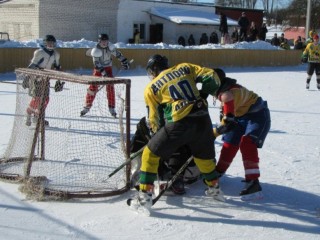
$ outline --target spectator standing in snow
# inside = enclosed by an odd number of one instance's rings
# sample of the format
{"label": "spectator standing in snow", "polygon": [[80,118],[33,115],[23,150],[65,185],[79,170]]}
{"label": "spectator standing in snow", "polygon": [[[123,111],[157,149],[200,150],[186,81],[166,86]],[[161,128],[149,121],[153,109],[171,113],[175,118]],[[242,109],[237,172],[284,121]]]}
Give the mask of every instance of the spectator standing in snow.
{"label": "spectator standing in snow", "polygon": [[202,45],[208,44],[208,39],[209,41],[207,34],[206,33],[202,33],[199,44]]}
{"label": "spectator standing in snow", "polygon": [[220,21],[219,30],[221,34],[221,44],[225,44],[229,42],[225,41],[228,39],[228,29],[227,18],[225,14],[221,14],[220,17]]}
{"label": "spectator standing in snow", "polygon": [[276,46],[280,46],[280,41],[278,37],[277,38],[277,33],[274,33],[274,36],[271,40],[271,45]]}
{"label": "spectator standing in snow", "polygon": [[251,41],[256,41],[257,39],[258,34],[259,32],[254,21],[253,22],[252,20],[251,25],[249,29],[249,36],[248,40]]}
{"label": "spectator standing in snow", "polygon": [[259,30],[259,40],[264,41],[266,40],[266,34],[268,31],[268,30],[265,23],[263,23]]}
{"label": "spectator standing in snow", "polygon": [[195,44],[195,40],[193,36],[193,34],[190,34],[189,38],[188,39],[188,45],[190,46],[194,46]]}
{"label": "spectator standing in snow", "polygon": [[247,34],[248,28],[250,24],[250,23],[247,17],[245,12],[242,12],[241,16],[238,21],[238,25],[240,26],[240,34],[239,32],[240,37],[240,41],[247,41]]}
{"label": "spectator standing in snow", "polygon": [[294,42],[294,49],[297,50],[303,49],[303,44],[304,44],[302,40],[301,36],[298,36],[296,40]]}

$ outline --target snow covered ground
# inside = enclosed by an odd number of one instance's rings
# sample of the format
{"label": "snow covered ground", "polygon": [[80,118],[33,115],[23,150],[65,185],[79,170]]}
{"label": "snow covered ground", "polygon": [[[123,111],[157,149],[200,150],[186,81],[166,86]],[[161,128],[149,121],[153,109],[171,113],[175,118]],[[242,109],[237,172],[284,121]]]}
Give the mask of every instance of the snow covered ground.
{"label": "snow covered ground", "polygon": [[[265,199],[253,202],[242,202],[237,196],[243,185],[244,172],[239,152],[227,173],[221,180],[221,185],[227,199],[224,203],[215,201],[203,195],[205,187],[201,181],[188,186],[186,195],[180,196],[163,196],[156,204],[150,217],[138,215],[126,206],[126,199],[134,195],[134,190],[115,197],[82,200],[75,199],[64,202],[37,202],[26,200],[24,195],[18,190],[18,185],[0,181],[0,239],[7,240],[31,239],[35,240],[52,239],[88,239],[92,240],[105,239],[127,240],[150,239],[176,240],[181,239],[192,240],[196,239],[203,240],[213,239],[222,240],[247,239],[266,240],[275,239],[279,240],[298,239],[319,240],[320,232],[320,185],[319,181],[320,161],[320,120],[320,91],[316,89],[315,75],[312,80],[310,90],[305,90],[306,65],[290,67],[262,68],[223,68],[229,76],[237,79],[242,84],[255,91],[268,101],[272,120],[272,126],[264,146],[260,151],[261,183]],[[0,83],[0,137],[0,156],[5,151],[11,132],[15,109],[15,85]],[[138,119],[145,115],[145,108],[143,100],[143,89],[149,80],[143,69],[121,71],[121,76],[132,79],[131,97],[132,101],[131,109],[132,119]],[[218,122],[218,102],[216,107],[210,102],[210,112],[213,122]],[[15,79],[14,73],[0,74],[0,81],[7,80],[11,81]],[[221,137],[216,142],[216,152],[219,157],[221,146]],[[133,135],[135,128],[133,124],[131,130]]]}

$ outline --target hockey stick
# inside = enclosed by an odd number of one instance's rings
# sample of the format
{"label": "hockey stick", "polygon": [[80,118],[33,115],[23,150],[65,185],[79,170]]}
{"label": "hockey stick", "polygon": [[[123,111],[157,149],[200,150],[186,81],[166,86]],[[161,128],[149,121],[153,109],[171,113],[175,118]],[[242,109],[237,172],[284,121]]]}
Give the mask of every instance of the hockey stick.
{"label": "hockey stick", "polygon": [[103,179],[102,182],[104,183],[110,178],[123,168],[125,166],[128,164],[135,158],[141,154],[142,154],[143,151],[146,146],[146,145],[141,148],[141,149],[134,153],[130,154],[130,157],[123,163],[119,166],[112,172],[108,175],[106,179]]}
{"label": "hockey stick", "polygon": [[156,205],[155,204],[167,190],[168,189],[172,186],[173,183],[179,176],[188,166],[193,159],[193,156],[187,159],[187,160],[180,168],[177,172],[165,185],[165,186],[159,193],[152,201],[152,205]]}
{"label": "hockey stick", "polygon": [[[103,85],[99,87],[96,93],[97,93],[106,85]],[[134,59],[132,59],[128,62],[129,66],[134,62]],[[115,77],[119,75],[119,73],[124,69],[120,69],[115,76]]]}

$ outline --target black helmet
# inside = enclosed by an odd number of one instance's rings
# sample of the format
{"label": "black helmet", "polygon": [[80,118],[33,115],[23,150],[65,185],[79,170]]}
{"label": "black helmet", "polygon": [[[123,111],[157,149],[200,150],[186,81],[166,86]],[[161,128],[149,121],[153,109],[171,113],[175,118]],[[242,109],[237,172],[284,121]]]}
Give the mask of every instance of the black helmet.
{"label": "black helmet", "polygon": [[100,36],[98,37],[99,41],[104,40],[109,40],[109,38],[107,34],[103,33],[98,35]]}
{"label": "black helmet", "polygon": [[226,77],[226,75],[224,71],[225,70],[223,70],[220,68],[214,68],[213,70],[216,72],[221,82],[225,77]]}
{"label": "black helmet", "polygon": [[[52,35],[46,35],[43,40],[43,46],[50,51],[52,51],[56,46],[56,38]],[[47,44],[48,42],[52,42],[54,43],[53,47],[50,46],[49,48]]]}
{"label": "black helmet", "polygon": [[168,59],[164,56],[162,56],[158,54],[156,54],[149,58],[146,68],[148,74],[154,77],[158,76],[160,73],[162,71],[168,68]]}
{"label": "black helmet", "polygon": [[46,35],[44,39],[44,41],[49,41],[56,42],[56,38],[52,35]]}

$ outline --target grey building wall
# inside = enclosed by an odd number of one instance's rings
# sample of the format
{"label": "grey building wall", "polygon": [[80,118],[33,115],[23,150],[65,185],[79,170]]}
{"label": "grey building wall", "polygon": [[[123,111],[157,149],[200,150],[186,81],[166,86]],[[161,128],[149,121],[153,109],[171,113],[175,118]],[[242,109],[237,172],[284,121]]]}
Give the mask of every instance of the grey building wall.
{"label": "grey building wall", "polygon": [[117,41],[117,13],[119,4],[119,0],[94,0],[90,1],[86,0],[14,0],[0,4],[0,32],[8,32],[12,40],[27,40],[41,38],[48,34],[54,34],[56,38],[64,41],[79,40],[83,38],[89,40],[96,41],[99,33],[108,33],[111,41]]}
{"label": "grey building wall", "polygon": [[0,3],[0,32],[8,32],[10,36],[10,39],[19,40],[28,40],[38,38],[39,34],[39,15],[38,17],[39,0],[13,0],[8,2]]}
{"label": "grey building wall", "polygon": [[48,33],[54,34],[57,38],[65,41],[78,40],[82,38],[89,40],[96,41],[99,33],[107,33],[109,36],[111,41],[116,41],[117,22],[116,20],[119,2],[119,0],[96,0],[92,1],[84,0],[54,0],[56,1],[48,0],[40,0],[39,13],[39,17],[40,21],[39,26],[40,32],[39,30],[40,37]]}

